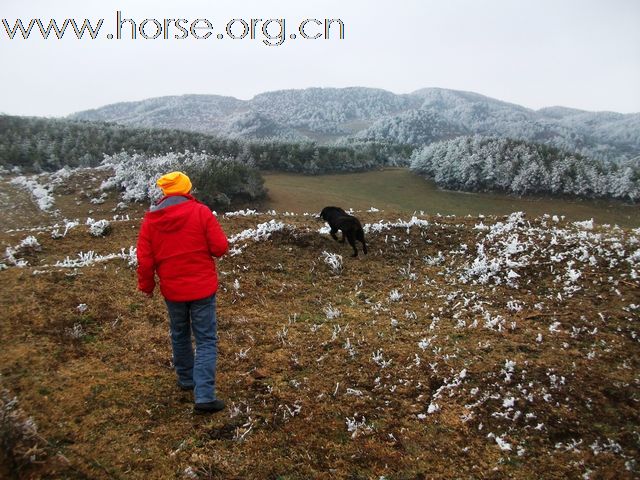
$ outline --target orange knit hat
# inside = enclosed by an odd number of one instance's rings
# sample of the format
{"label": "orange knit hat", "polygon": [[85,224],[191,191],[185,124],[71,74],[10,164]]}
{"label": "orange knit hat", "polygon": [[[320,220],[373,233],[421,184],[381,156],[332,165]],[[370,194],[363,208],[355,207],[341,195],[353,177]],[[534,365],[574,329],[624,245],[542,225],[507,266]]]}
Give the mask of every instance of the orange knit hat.
{"label": "orange knit hat", "polygon": [[179,171],[175,171],[164,175],[157,180],[157,184],[162,190],[164,195],[179,194],[186,194],[190,192],[192,187],[192,183],[187,175]]}

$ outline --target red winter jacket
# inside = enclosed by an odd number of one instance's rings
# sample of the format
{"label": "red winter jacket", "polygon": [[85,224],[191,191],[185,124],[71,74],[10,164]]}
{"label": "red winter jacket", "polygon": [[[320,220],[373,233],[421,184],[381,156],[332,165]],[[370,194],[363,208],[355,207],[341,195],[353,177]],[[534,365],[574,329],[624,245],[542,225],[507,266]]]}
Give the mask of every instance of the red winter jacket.
{"label": "red winter jacket", "polygon": [[[148,211],[143,220],[137,244],[138,272],[138,289],[148,294],[152,293],[155,287],[154,272],[158,274],[161,293],[168,300],[178,302],[198,300],[214,294],[218,287],[218,280],[213,257],[221,257],[228,250],[228,241],[216,218],[208,208],[189,195],[169,195],[158,202],[160,209]],[[183,202],[163,208],[161,204],[167,200]],[[181,198],[171,199],[171,197],[185,197],[186,201]]]}

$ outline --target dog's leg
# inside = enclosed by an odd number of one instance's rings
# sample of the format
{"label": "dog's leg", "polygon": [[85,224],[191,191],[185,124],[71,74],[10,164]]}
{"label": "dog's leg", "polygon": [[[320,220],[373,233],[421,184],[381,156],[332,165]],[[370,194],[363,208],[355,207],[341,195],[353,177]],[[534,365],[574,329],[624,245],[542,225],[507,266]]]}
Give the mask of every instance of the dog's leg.
{"label": "dog's leg", "polygon": [[358,253],[355,242],[355,236],[353,231],[349,231],[347,235],[347,239],[349,243],[353,249],[354,253],[353,253],[352,257],[357,257]]}
{"label": "dog's leg", "polygon": [[342,235],[342,237],[340,241],[340,243],[345,243],[345,235],[344,231],[341,231]]}
{"label": "dog's leg", "polygon": [[337,231],[332,228],[330,232],[331,237],[335,240],[338,241],[340,241],[339,240],[336,235]]}
{"label": "dog's leg", "polygon": [[367,255],[368,251],[364,236],[364,233],[362,229],[359,229],[357,233],[357,239],[362,243],[363,247],[363,253]]}

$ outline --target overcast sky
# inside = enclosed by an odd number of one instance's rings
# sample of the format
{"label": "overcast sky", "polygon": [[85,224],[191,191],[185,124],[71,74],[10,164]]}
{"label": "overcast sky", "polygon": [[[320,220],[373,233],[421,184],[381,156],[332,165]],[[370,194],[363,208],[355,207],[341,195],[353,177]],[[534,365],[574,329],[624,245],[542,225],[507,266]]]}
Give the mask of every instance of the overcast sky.
{"label": "overcast sky", "polygon": [[[0,112],[21,115],[59,116],[116,102],[190,93],[227,95],[245,99],[265,91],[294,88],[364,86],[405,93],[428,86],[472,91],[532,108],[560,105],[590,110],[640,112],[640,0],[404,0],[384,1],[358,0],[181,0],[102,0],[96,3],[83,0],[2,0],[0,15],[12,27],[18,17],[27,25],[31,18],[56,19],[60,25],[65,18],[90,19],[95,24],[104,17],[100,39],[75,40],[70,29],[63,40],[43,40],[36,28],[28,40],[8,40],[4,25],[0,25],[1,94]],[[266,47],[260,32],[255,40],[216,39],[230,19],[285,18],[286,36],[297,32],[299,22],[307,18],[340,18],[345,24],[345,39],[316,40],[288,39],[280,46]],[[213,24],[213,35],[206,40],[172,38],[181,32],[173,27],[169,39],[106,39],[107,33],[115,31],[117,9],[140,24],[144,19],[209,19]],[[150,22],[146,31],[150,37],[155,33],[155,26]],[[314,34],[317,27],[311,23],[306,31]],[[277,33],[276,24],[269,31]]]}

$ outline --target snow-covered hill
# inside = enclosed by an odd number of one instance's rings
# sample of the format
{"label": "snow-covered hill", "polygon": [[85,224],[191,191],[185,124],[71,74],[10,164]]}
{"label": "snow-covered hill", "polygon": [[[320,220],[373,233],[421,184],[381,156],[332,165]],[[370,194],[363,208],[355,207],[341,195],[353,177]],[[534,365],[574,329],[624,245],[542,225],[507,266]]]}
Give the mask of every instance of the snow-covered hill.
{"label": "snow-covered hill", "polygon": [[380,89],[351,87],[347,88],[314,88],[265,92],[247,101],[214,95],[189,95],[154,98],[136,102],[119,103],[70,115],[74,119],[109,121],[135,126],[183,129],[241,138],[270,138],[290,140],[312,139],[327,142],[346,138],[421,145],[462,135],[477,134],[518,139],[547,144],[598,159],[617,160],[637,156],[640,152],[640,114],[625,114],[610,112],[590,112],[562,107],[552,107],[534,110],[474,93],[436,88],[427,88],[400,95]]}

